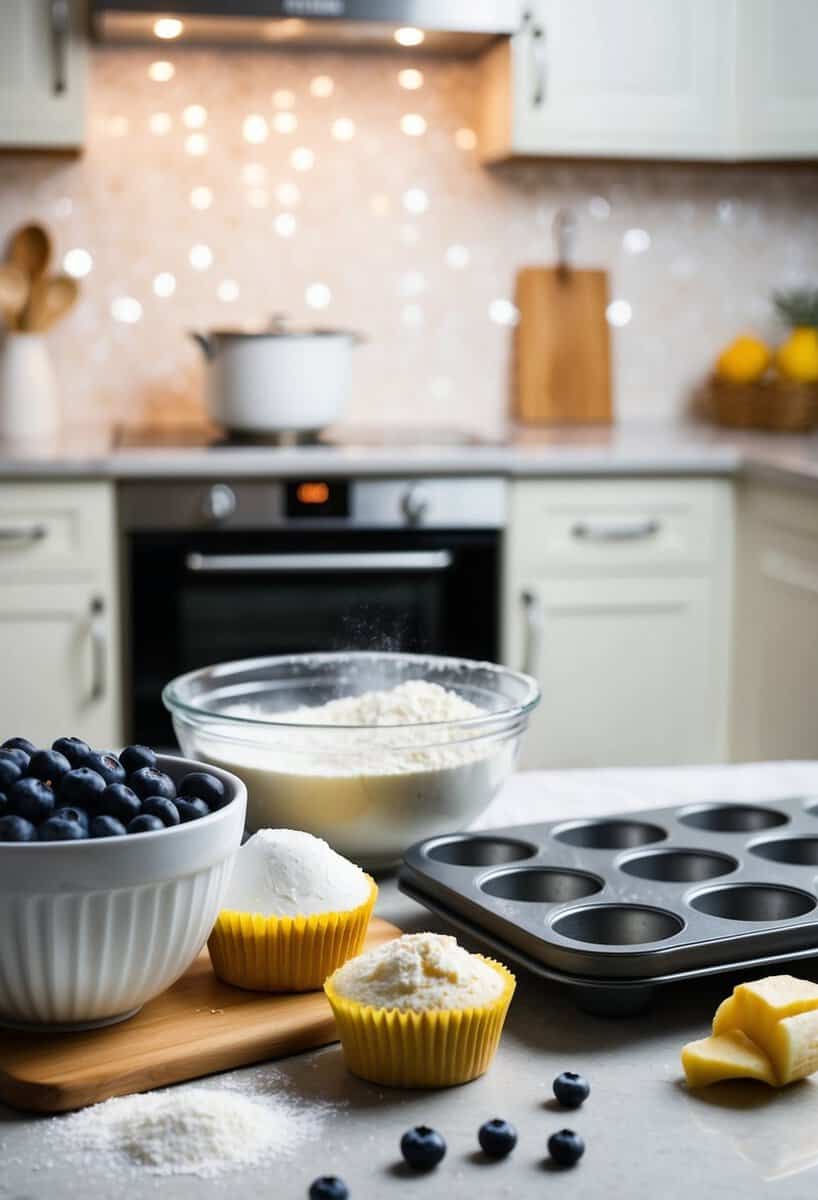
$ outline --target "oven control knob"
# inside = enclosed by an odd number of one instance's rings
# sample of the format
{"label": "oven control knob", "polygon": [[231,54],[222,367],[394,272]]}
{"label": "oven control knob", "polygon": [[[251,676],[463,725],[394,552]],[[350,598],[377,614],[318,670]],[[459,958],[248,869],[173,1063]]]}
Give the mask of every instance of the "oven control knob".
{"label": "oven control knob", "polygon": [[202,507],[205,518],[212,523],[220,523],[226,520],[234,514],[237,506],[237,502],[235,494],[231,487],[225,484],[215,484],[208,491],[204,497]]}
{"label": "oven control knob", "polygon": [[422,523],[427,514],[430,502],[428,494],[419,484],[409,488],[405,493],[402,499],[402,510],[409,524],[418,525]]}

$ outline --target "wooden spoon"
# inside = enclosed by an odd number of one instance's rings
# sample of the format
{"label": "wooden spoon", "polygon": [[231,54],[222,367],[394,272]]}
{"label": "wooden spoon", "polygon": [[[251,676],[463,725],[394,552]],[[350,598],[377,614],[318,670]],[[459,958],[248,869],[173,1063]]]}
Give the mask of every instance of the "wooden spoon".
{"label": "wooden spoon", "polygon": [[8,260],[16,266],[33,282],[43,276],[49,265],[52,255],[52,245],[50,236],[44,227],[34,222],[21,227],[12,236],[9,243]]}
{"label": "wooden spoon", "polygon": [[30,296],[24,318],[24,328],[30,331],[43,332],[52,327],[60,318],[66,314],[75,303],[79,294],[79,287],[77,281],[66,275],[59,275],[39,280],[32,285]]}
{"label": "wooden spoon", "polygon": [[18,329],[22,313],[28,300],[30,288],[28,278],[18,267],[11,263],[0,263],[0,312],[6,325],[10,329]]}

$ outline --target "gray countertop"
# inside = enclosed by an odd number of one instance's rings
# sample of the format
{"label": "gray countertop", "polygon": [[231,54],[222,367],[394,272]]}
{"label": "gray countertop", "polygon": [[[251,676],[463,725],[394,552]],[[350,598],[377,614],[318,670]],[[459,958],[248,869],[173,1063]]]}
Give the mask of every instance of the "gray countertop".
{"label": "gray countertop", "polygon": [[527,477],[748,475],[785,483],[818,485],[818,435],[780,436],[725,431],[702,425],[627,424],[604,429],[518,431],[497,444],[446,446],[266,448],[254,447],[116,449],[106,430],[87,430],[51,443],[0,446],[0,479],[101,478],[114,479],[224,477],[288,477],[319,474],[330,476],[371,475],[398,476],[472,474]]}
{"label": "gray countertop", "polygon": [[[648,1014],[627,1020],[600,1019],[577,1011],[567,990],[518,971],[518,986],[496,1061],[486,1077],[459,1089],[414,1093],[373,1087],[347,1074],[337,1045],[259,1067],[272,1085],[310,1104],[328,1103],[337,1107],[318,1139],[304,1145],[298,1158],[275,1167],[246,1169],[209,1180],[183,1176],[160,1179],[141,1173],[116,1181],[87,1161],[80,1170],[60,1160],[49,1141],[52,1119],[26,1117],[0,1108],[0,1198],[14,1200],[77,1198],[103,1200],[128,1192],[129,1200],[145,1200],[158,1194],[177,1200],[275,1195],[276,1200],[305,1200],[308,1184],[319,1173],[340,1173],[348,1182],[353,1200],[416,1196],[420,1200],[463,1200],[550,1195],[573,1198],[630,1197],[673,1200],[768,1196],[799,1199],[813,1192],[818,1159],[817,1086],[811,1079],[779,1092],[755,1084],[729,1084],[694,1095],[680,1082],[679,1049],[688,1040],[705,1035],[715,1006],[729,988],[723,979],[675,986],[663,992]],[[748,799],[816,785],[818,764],[650,772],[550,772],[515,777],[502,810],[493,805],[490,814],[528,818],[543,789],[550,794],[549,804],[578,805],[577,813],[644,804],[647,794],[680,800],[719,794]],[[431,1176],[409,1177],[398,1163],[398,1141],[403,1130],[419,1122],[434,1125],[448,1140],[447,1159]],[[477,1152],[476,1130],[483,1121],[498,1114],[512,1121],[519,1129],[519,1145],[508,1161],[487,1164]],[[557,1172],[545,1163],[549,1133],[566,1126],[577,1129],[588,1143],[585,1158],[573,1171]],[[582,1071],[592,1083],[592,1097],[580,1111],[558,1111],[550,1097],[552,1079],[563,1069]],[[386,881],[382,887],[379,911],[406,929],[443,927]],[[799,964],[798,973],[813,977],[809,964]]]}

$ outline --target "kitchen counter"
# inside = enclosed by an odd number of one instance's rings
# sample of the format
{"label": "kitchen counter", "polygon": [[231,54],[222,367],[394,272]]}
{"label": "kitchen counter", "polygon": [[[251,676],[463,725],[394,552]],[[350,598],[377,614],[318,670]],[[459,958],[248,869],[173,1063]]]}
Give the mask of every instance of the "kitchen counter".
{"label": "kitchen counter", "polygon": [[[813,1191],[818,1163],[817,1083],[806,1081],[779,1093],[755,1084],[731,1084],[693,1096],[680,1081],[679,1050],[688,1039],[704,1035],[716,1003],[731,987],[725,978],[667,989],[645,1017],[627,1020],[598,1019],[578,1012],[565,990],[521,972],[497,1061],[486,1077],[459,1089],[412,1093],[373,1087],[346,1074],[337,1045],[259,1068],[273,1085],[311,1104],[326,1102],[337,1108],[316,1142],[306,1143],[298,1160],[206,1180],[180,1176],[158,1180],[144,1173],[113,1180],[86,1157],[80,1167],[62,1160],[49,1141],[50,1122],[0,1110],[0,1197],[105,1200],[126,1190],[130,1200],[145,1200],[156,1195],[178,1200],[274,1194],[277,1200],[304,1200],[310,1180],[319,1173],[338,1173],[348,1181],[353,1200],[412,1197],[422,1200],[473,1200],[551,1195],[581,1200],[609,1196],[677,1200],[768,1196],[798,1200]],[[483,819],[482,825],[560,815],[578,816],[683,800],[752,799],[818,792],[818,762],[668,770],[544,772],[516,775]],[[433,1175],[408,1177],[396,1150],[404,1129],[423,1121],[439,1129],[448,1140],[448,1156]],[[520,1143],[509,1161],[487,1164],[477,1152],[476,1131],[482,1121],[497,1114],[515,1122]],[[587,1154],[575,1170],[558,1173],[545,1163],[548,1134],[566,1125],[583,1133]],[[557,1109],[551,1099],[550,1082],[563,1069],[581,1070],[591,1080],[592,1094],[584,1109],[569,1113]],[[383,884],[379,911],[409,929],[442,927],[422,909],[399,896],[392,881]],[[817,969],[801,963],[797,972],[815,978]]]}
{"label": "kitchen counter", "polygon": [[146,478],[347,476],[362,475],[503,475],[512,477],[653,476],[749,476],[785,483],[818,486],[818,435],[778,436],[726,431],[703,425],[632,424],[603,429],[524,430],[497,444],[425,446],[267,448],[250,446],[209,448],[116,448],[108,433],[98,430],[81,432],[48,445],[0,447],[0,479]]}

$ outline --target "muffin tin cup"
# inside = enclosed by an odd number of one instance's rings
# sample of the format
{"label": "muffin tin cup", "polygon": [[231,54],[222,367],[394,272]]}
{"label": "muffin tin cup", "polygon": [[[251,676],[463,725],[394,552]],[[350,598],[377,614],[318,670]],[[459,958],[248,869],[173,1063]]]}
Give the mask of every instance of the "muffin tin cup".
{"label": "muffin tin cup", "polygon": [[[746,803],[711,802],[605,816],[596,820],[562,821],[495,829],[479,834],[463,833],[418,844],[406,853],[400,881],[407,889],[462,919],[467,926],[565,978],[635,984],[753,961],[783,961],[789,956],[818,951],[818,805],[813,797]],[[498,854],[486,853],[487,845],[507,848]]]}

